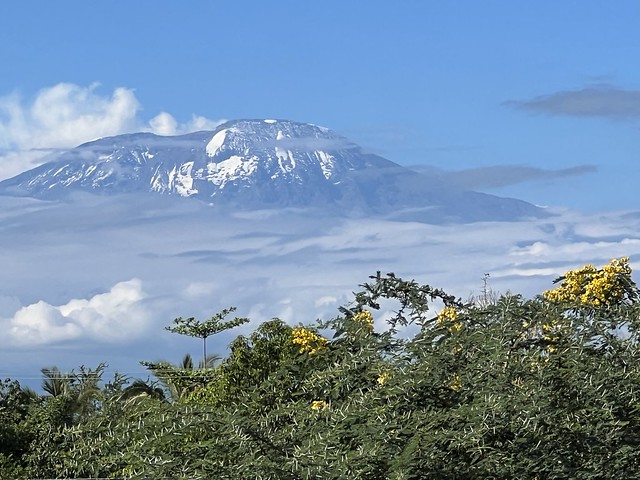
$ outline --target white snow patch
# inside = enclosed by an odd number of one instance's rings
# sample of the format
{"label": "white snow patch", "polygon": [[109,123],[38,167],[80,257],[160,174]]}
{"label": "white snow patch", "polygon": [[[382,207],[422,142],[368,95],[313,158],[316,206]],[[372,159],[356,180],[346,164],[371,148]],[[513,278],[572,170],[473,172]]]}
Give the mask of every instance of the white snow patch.
{"label": "white snow patch", "polygon": [[277,123],[277,121],[273,119],[266,119],[262,121],[265,123],[272,124]]}
{"label": "white snow patch", "polygon": [[68,164],[61,167],[57,170],[56,171],[53,175],[54,176],[56,176],[63,172],[69,166]]}
{"label": "white snow patch", "polygon": [[334,157],[327,153],[322,151],[316,151],[315,153],[320,162],[320,165],[323,172],[324,177],[328,180],[333,175],[334,163]]}
{"label": "white snow patch", "polygon": [[329,128],[314,124],[308,124],[315,127],[319,129],[321,132],[326,133],[330,131],[330,129]]}
{"label": "white snow patch", "polygon": [[281,170],[284,173],[290,172],[296,168],[296,162],[292,152],[289,150],[286,151],[278,147],[275,147],[275,152],[278,159],[278,163]]}
{"label": "white snow patch", "polygon": [[[193,186],[193,178],[191,174],[194,161],[191,162],[186,162],[179,167],[174,167],[168,174],[168,190],[174,189],[180,196],[187,197],[197,193],[197,191]],[[159,184],[158,188],[162,188]]]}
{"label": "white snow patch", "polygon": [[[160,170],[160,166],[157,166],[151,180],[151,187],[152,191],[160,192],[164,192],[168,189],[168,185],[164,184]],[[167,172],[170,177],[169,181],[172,182],[171,175],[175,176],[175,167],[171,172]]]}
{"label": "white snow patch", "polygon": [[257,168],[258,158],[254,156],[247,158],[236,155],[233,155],[226,160],[216,163],[212,162],[207,165],[207,176],[208,180],[217,185],[223,185],[228,181],[236,179],[240,177],[245,177],[252,174]]}
{"label": "white snow patch", "polygon": [[208,156],[213,157],[223,145],[226,137],[227,130],[223,129],[215,134],[207,145],[206,148],[206,152]]}
{"label": "white snow patch", "polygon": [[183,197],[187,197],[192,195],[198,192],[193,186],[193,180],[192,171],[194,162],[192,160],[191,162],[187,162],[181,165],[177,172],[175,172],[175,168],[172,172],[175,176],[175,182],[174,187],[177,193]]}
{"label": "white snow patch", "polygon": [[285,138],[281,130],[279,130],[277,135],[276,140],[283,140]]}

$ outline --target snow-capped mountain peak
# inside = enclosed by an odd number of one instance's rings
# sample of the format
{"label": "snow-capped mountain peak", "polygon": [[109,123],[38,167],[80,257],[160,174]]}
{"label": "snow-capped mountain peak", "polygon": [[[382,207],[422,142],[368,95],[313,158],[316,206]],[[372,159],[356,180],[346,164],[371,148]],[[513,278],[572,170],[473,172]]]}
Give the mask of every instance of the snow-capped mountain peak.
{"label": "snow-capped mountain peak", "polygon": [[427,217],[470,219],[509,218],[540,214],[540,210],[524,202],[448,188],[430,182],[428,178],[381,157],[364,152],[359,146],[329,129],[311,124],[282,120],[264,119],[231,121],[221,125],[215,130],[170,137],[163,137],[147,133],[122,135],[89,142],[62,154],[55,160],[0,183],[0,193],[45,198],[54,198],[75,191],[109,194],[141,192],[200,198],[210,203],[241,208],[259,208],[321,206],[347,212],[394,214],[407,209],[425,212]]}

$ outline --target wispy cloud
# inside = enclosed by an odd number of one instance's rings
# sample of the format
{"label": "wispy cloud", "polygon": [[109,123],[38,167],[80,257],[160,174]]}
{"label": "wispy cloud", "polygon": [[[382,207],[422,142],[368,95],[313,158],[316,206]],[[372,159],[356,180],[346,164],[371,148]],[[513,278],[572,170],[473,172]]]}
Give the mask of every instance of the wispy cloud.
{"label": "wispy cloud", "polygon": [[513,100],[505,102],[505,105],[536,113],[581,117],[600,117],[612,119],[629,119],[640,118],[640,90],[623,89],[609,84],[600,84],[573,90],[566,90],[536,97],[526,100]]}
{"label": "wispy cloud", "polygon": [[173,135],[214,128],[224,120],[211,120],[194,114],[188,122],[180,123],[169,113],[163,111],[147,122],[140,118],[141,106],[132,89],[121,87],[108,94],[100,93],[98,83],[85,87],[69,83],[62,83],[40,90],[33,99],[26,100],[16,93],[0,97],[0,179],[9,177],[42,163],[48,154],[60,149],[67,149],[98,138],[132,132],[143,131],[164,135]]}
{"label": "wispy cloud", "polygon": [[[6,338],[0,353],[0,365],[31,365],[32,376],[52,361],[70,367],[102,361],[130,373],[145,374],[137,364],[138,360],[178,359],[187,351],[197,354],[198,342],[163,331],[177,315],[206,319],[224,307],[238,306],[238,314],[252,318],[247,330],[274,316],[294,324],[332,318],[377,269],[438,287],[464,299],[481,289],[483,273],[491,273],[490,286],[497,291],[533,295],[553,286],[551,281],[568,269],[588,263],[603,265],[612,257],[630,255],[636,269],[640,255],[640,214],[583,214],[561,211],[554,217],[523,222],[495,222],[437,225],[370,218],[337,218],[318,212],[275,211],[232,214],[200,203],[172,199],[83,197],[76,203],[54,203],[6,197],[0,199],[0,283],[5,286],[0,299],[0,326]],[[237,331],[210,340],[210,351],[222,353]],[[376,326],[381,328],[386,311],[376,313]]]}
{"label": "wispy cloud", "polygon": [[359,147],[357,145],[345,138],[340,137],[332,138],[299,137],[293,138],[288,138],[287,137],[274,141],[268,140],[263,142],[265,147],[269,147],[271,146],[283,149],[300,150],[319,150],[330,151],[350,149]]}
{"label": "wispy cloud", "polygon": [[409,167],[414,170],[442,182],[448,183],[462,189],[473,190],[484,190],[504,187],[529,182],[545,182],[561,180],[567,177],[579,176],[597,172],[597,167],[593,165],[582,165],[561,169],[545,169],[541,168],[515,165],[502,165],[453,171],[445,171],[431,167],[417,166]]}

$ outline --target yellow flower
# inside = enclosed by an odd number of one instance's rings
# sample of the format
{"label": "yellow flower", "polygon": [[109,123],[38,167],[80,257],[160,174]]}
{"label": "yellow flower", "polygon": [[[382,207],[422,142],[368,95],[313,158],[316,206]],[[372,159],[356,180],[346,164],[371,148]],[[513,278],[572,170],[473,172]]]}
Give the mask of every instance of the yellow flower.
{"label": "yellow flower", "polygon": [[316,400],[311,403],[311,404],[310,408],[315,411],[321,411],[329,408],[329,404],[326,402],[322,400]]}
{"label": "yellow flower", "polygon": [[377,383],[380,385],[384,385],[386,382],[390,377],[389,373],[388,372],[384,372],[377,377]]}
{"label": "yellow flower", "polygon": [[453,377],[451,382],[448,386],[453,390],[457,392],[461,390],[463,387],[460,376],[456,373]]}
{"label": "yellow flower", "polygon": [[451,323],[456,321],[457,317],[457,310],[453,307],[444,307],[437,317],[438,322],[442,325],[447,323]]}
{"label": "yellow flower", "polygon": [[544,292],[544,297],[551,301],[560,302],[577,302],[587,305],[596,306],[614,304],[624,298],[626,291],[625,286],[630,284],[632,271],[628,263],[630,257],[623,257],[619,259],[612,259],[608,264],[597,270],[593,265],[587,265],[579,269],[570,271],[565,274],[562,283],[558,288]]}
{"label": "yellow flower", "polygon": [[446,307],[438,314],[437,319],[439,325],[447,328],[450,333],[459,332],[463,327],[462,323],[458,319],[458,313],[454,307]]}
{"label": "yellow flower", "polygon": [[456,322],[452,324],[448,329],[450,333],[457,332],[459,332],[463,327],[461,323],[460,322]]}
{"label": "yellow flower", "polygon": [[517,377],[511,381],[511,384],[519,388],[521,388],[524,386],[524,382],[521,377]]}
{"label": "yellow flower", "polygon": [[314,354],[328,345],[329,341],[325,338],[305,328],[296,328],[292,330],[292,342],[296,345],[300,345],[299,353],[305,353]]}
{"label": "yellow flower", "polygon": [[366,326],[369,331],[373,330],[373,317],[370,311],[366,310],[357,313],[353,316],[353,320],[361,323]]}

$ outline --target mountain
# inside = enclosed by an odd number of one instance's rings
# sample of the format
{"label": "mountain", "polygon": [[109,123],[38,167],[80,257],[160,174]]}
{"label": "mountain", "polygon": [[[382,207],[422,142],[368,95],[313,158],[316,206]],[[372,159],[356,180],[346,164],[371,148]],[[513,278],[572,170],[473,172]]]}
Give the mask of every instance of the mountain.
{"label": "mountain", "polygon": [[229,121],[215,130],[168,137],[145,133],[121,135],[93,141],[63,153],[54,160],[0,183],[0,194],[55,199],[80,191],[101,194],[146,193],[197,198],[216,205],[242,209],[293,207],[311,207],[349,214],[379,214],[403,219],[435,222],[452,221],[505,220],[545,215],[544,210],[522,201],[458,189],[406,168],[379,156],[367,153],[356,144],[324,127],[291,121],[266,119]]}

